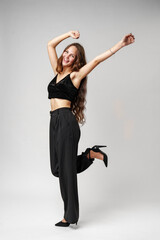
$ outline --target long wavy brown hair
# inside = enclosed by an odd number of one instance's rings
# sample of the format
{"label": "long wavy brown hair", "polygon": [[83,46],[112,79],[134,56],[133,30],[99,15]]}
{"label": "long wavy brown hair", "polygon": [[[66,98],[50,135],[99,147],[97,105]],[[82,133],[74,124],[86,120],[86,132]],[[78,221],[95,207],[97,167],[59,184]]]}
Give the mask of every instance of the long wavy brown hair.
{"label": "long wavy brown hair", "polygon": [[[86,100],[87,88],[87,75],[86,77],[82,79],[80,85],[78,89],[78,93],[73,102],[71,102],[71,109],[75,116],[77,121],[81,124],[82,124],[83,126],[86,121],[84,111],[86,108],[85,106],[87,102]],[[57,66],[56,70],[59,74],[60,73],[63,71],[62,59],[63,61],[63,53],[71,46],[75,46],[77,49],[77,53],[74,61],[71,67],[72,72],[75,71],[77,71],[86,64],[86,60],[85,53],[84,49],[82,45],[78,43],[71,43],[65,48],[62,54],[59,58],[57,62]]]}

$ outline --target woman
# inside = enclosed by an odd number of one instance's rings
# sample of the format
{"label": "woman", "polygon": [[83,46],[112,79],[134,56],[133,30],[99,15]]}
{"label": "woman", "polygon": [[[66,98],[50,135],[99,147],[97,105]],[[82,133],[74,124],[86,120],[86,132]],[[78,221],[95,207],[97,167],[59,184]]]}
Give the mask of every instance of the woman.
{"label": "woman", "polygon": [[76,39],[78,39],[81,34],[77,31],[71,31],[59,36],[48,42],[48,46],[47,46],[50,62],[54,72],[55,76],[49,84],[47,89],[48,91],[48,98],[51,99],[50,124],[50,157],[51,171],[54,176],[59,178],[60,189],[62,198],[64,203],[64,218],[59,222],[54,225],[65,227],[77,222],[79,218],[79,205],[77,183],[77,173],[80,173],[86,170],[93,162],[95,158],[103,161],[107,168],[108,162],[108,156],[98,148],[107,146],[103,145],[96,145],[91,148],[87,148],[82,154],[77,156],[79,139],[81,134],[80,130],[79,123],[84,124],[85,120],[84,114],[86,99],[87,87],[87,76],[97,65],[111,56],[121,48],[134,42],[136,38],[131,34],[125,35],[121,41],[105,52],[98,56],[88,63],[86,63],[84,48],[78,43],[72,43],[65,48],[60,58],[57,57],[56,46],[63,40],[69,37]]}

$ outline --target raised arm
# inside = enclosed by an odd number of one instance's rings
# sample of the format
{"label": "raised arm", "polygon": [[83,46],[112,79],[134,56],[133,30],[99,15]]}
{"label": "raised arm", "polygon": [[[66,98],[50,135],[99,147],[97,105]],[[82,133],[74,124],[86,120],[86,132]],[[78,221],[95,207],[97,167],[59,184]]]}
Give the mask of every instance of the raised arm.
{"label": "raised arm", "polygon": [[124,36],[121,41],[120,41],[112,47],[105,52],[99,55],[92,60],[81,68],[79,71],[75,73],[75,78],[79,81],[80,81],[92,71],[97,65],[105,60],[110,57],[123,47],[128,45],[134,42],[135,40],[134,35],[131,34],[131,33]]}
{"label": "raised arm", "polygon": [[47,47],[49,57],[51,65],[55,74],[57,74],[56,70],[58,57],[57,56],[56,47],[60,42],[69,37],[76,38],[76,39],[79,38],[80,35],[78,31],[70,31],[57,37],[53,39],[48,42]]}

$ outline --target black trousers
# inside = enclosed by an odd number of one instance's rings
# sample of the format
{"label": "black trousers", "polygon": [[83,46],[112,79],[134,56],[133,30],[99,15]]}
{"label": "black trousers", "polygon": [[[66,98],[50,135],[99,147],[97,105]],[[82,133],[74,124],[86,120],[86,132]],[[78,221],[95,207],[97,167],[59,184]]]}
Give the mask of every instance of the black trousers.
{"label": "black trousers", "polygon": [[50,161],[51,171],[54,176],[59,178],[60,190],[61,194],[64,204],[64,217],[67,222],[72,223],[76,223],[79,218],[79,204],[77,184],[77,173],[81,173],[85,170],[93,163],[94,159],[89,159],[83,151],[81,155],[77,155],[78,149],[78,144],[80,137],[81,133],[79,125],[75,117],[70,108],[66,107],[64,107],[51,111],[50,112],[50,125],[49,129],[50,151]]}

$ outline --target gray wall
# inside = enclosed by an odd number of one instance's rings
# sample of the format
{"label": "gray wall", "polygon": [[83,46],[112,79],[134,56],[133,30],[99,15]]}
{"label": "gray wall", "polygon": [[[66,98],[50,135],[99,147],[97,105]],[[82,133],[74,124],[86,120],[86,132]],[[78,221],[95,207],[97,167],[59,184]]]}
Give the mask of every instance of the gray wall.
{"label": "gray wall", "polygon": [[[1,221],[4,228],[9,225],[19,226],[26,221],[31,224],[32,220],[43,225],[42,220],[51,225],[63,216],[63,203],[60,195],[58,179],[51,175],[49,159],[49,137],[50,103],[48,98],[47,87],[54,75],[49,60],[47,50],[47,41],[70,30],[80,30],[80,38],[75,40],[71,38],[65,40],[57,47],[58,55],[60,55],[65,46],[72,42],[80,42],[86,50],[87,61],[104,52],[121,40],[123,36],[131,32],[135,37],[135,43],[121,49],[114,55],[99,65],[88,76],[88,86],[86,118],[86,123],[81,129],[81,138],[79,144],[78,154],[96,144],[104,144],[108,147],[103,149],[108,155],[110,161],[107,170],[101,161],[95,160],[94,164],[86,171],[78,175],[79,198],[80,204],[80,221],[87,217],[87,221],[94,220],[106,219],[110,213],[125,208],[129,209],[147,204],[151,207],[155,205],[159,208],[158,204],[160,199],[159,187],[160,147],[159,149],[160,131],[159,125],[160,119],[159,103],[160,99],[159,65],[160,59],[159,34],[160,22],[160,2],[155,0],[149,1],[129,1],[125,0],[99,1],[63,1],[16,1],[4,1],[0,2],[0,18],[1,32],[0,53],[1,69],[1,92],[0,96],[1,112],[1,136],[0,177],[2,217]],[[2,231],[7,240],[9,235]],[[15,232],[14,239],[19,239]]]}

